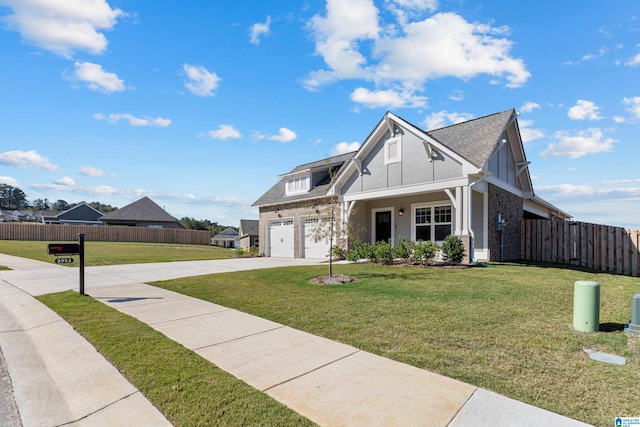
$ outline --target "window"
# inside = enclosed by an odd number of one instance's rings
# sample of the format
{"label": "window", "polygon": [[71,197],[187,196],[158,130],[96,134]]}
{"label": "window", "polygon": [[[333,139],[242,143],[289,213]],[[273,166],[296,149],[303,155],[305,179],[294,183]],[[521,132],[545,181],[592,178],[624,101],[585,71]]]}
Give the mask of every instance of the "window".
{"label": "window", "polygon": [[452,234],[452,209],[451,205],[442,205],[426,206],[413,206],[413,216],[412,220],[413,224],[412,236],[414,241],[426,241],[430,240],[439,241],[443,241],[446,236]]}
{"label": "window", "polygon": [[309,176],[301,176],[297,177],[288,179],[286,183],[286,187],[285,191],[286,195],[298,194],[307,192],[309,188]]}
{"label": "window", "polygon": [[385,164],[396,163],[401,161],[401,137],[394,137],[389,139],[385,143],[384,150]]}

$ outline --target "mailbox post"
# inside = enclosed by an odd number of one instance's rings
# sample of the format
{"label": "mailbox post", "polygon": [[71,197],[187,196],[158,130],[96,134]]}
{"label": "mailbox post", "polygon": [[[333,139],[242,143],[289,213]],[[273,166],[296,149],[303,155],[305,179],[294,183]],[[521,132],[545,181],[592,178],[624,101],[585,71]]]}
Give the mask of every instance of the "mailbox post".
{"label": "mailbox post", "polygon": [[[84,267],[85,263],[84,256],[84,247],[85,233],[78,233],[78,244],[62,243],[52,243],[48,244],[48,254],[59,256],[64,255],[79,255],[79,293],[84,296]],[[65,262],[73,262],[73,258],[61,259]]]}

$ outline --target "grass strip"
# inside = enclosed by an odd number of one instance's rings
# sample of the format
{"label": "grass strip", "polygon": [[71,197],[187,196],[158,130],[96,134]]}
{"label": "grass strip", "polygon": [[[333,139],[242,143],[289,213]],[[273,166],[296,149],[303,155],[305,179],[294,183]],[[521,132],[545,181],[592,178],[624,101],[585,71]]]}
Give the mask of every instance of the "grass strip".
{"label": "grass strip", "polygon": [[[85,245],[85,266],[121,265],[126,264],[200,260],[210,260],[231,258],[235,256],[234,250],[210,246],[149,243],[115,242],[95,242],[87,241]],[[53,263],[56,258],[52,255],[47,254],[47,245],[51,242],[35,241],[16,241],[0,240],[0,253]],[[74,256],[76,262],[72,264],[60,264],[69,267],[78,267],[78,256]]]}
{"label": "grass strip", "polygon": [[227,426],[312,426],[312,422],[271,398],[217,367],[195,353],[135,319],[88,297],[69,291],[41,296],[37,298],[55,311],[69,323],[102,354],[176,426],[202,426],[206,425]]}
{"label": "grass strip", "polygon": [[[636,278],[568,269],[550,265],[502,264],[488,267],[455,270],[390,267],[375,265],[335,265],[334,273],[354,276],[360,280],[345,285],[319,286],[310,284],[309,280],[315,276],[328,274],[325,266],[272,269],[202,276],[153,283],[158,286],[242,311],[478,386],[551,411],[595,425],[610,426],[617,416],[640,416],[640,338],[628,337],[621,331],[631,316],[632,295],[640,292],[640,280]],[[601,283],[600,332],[585,334],[573,330],[573,288],[576,280],[591,280]],[[582,348],[594,349],[627,358],[626,366],[612,365],[591,360]]]}

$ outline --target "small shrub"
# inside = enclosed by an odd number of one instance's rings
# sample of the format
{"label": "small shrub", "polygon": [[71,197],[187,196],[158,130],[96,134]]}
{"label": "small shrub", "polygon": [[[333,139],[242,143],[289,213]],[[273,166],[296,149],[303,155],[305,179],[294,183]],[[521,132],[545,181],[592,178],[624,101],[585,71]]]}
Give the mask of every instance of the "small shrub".
{"label": "small shrub", "polygon": [[402,259],[404,262],[408,262],[412,255],[415,245],[410,239],[400,236],[398,239],[398,246],[395,247],[395,253],[396,257]]}
{"label": "small shrub", "polygon": [[432,241],[420,241],[415,244],[413,251],[412,260],[416,263],[423,265],[428,265],[432,263],[436,255],[436,253],[439,248],[438,244]]}
{"label": "small shrub", "polygon": [[238,257],[244,257],[245,255],[245,250],[241,248],[239,248],[235,250],[235,256]]}
{"label": "small shrub", "polygon": [[465,254],[464,246],[462,240],[457,236],[450,235],[445,238],[441,248],[443,255],[445,265],[456,265],[461,264]]}
{"label": "small shrub", "polygon": [[360,247],[361,253],[360,252],[361,258],[369,259],[368,260],[375,263],[379,262],[378,261],[378,258],[376,249],[375,245],[370,243],[362,242],[361,249]]}
{"label": "small shrub", "polygon": [[249,255],[252,257],[257,257],[259,254],[259,248],[254,246],[251,246],[249,250]]}
{"label": "small shrub", "polygon": [[380,241],[375,246],[375,251],[377,259],[384,265],[393,265],[396,253],[394,248],[389,241]]}

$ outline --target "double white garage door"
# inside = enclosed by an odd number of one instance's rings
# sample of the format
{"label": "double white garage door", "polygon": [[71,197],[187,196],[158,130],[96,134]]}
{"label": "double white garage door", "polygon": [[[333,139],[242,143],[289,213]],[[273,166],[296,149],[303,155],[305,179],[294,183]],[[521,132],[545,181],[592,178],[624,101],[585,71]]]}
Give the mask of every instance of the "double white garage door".
{"label": "double white garage door", "polygon": [[[294,233],[294,224],[293,220],[287,220],[285,221],[279,221],[271,223],[269,227],[269,235],[270,257],[294,257],[294,248],[295,244]],[[315,242],[313,238],[313,228],[317,225],[318,219],[304,219],[300,242],[301,248],[299,252],[301,257],[308,258],[326,258],[328,254],[330,246],[328,240],[322,240]]]}

